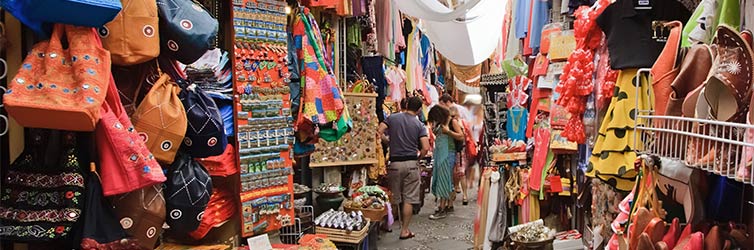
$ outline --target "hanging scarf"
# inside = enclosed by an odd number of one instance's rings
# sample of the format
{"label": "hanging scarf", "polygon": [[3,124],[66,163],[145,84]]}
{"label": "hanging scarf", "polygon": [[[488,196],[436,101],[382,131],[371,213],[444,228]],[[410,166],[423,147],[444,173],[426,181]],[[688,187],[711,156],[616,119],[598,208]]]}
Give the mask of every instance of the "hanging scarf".
{"label": "hanging scarf", "polygon": [[458,65],[449,61],[448,62],[452,73],[454,77],[454,81],[456,85],[456,89],[458,89],[466,93],[471,93],[476,94],[480,92],[479,83],[480,85],[481,71],[481,64],[473,66],[468,66]]}

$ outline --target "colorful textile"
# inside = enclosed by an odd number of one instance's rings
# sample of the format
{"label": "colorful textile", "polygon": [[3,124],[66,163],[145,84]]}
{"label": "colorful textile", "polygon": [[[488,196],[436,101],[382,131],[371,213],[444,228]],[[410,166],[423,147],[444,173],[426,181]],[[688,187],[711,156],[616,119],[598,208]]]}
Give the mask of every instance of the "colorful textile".
{"label": "colorful textile", "polygon": [[334,75],[324,60],[323,50],[324,46],[320,30],[313,16],[307,8],[299,13],[294,25],[293,32],[296,51],[301,64],[301,85],[302,89],[301,98],[301,112],[299,112],[295,127],[297,131],[306,138],[316,138],[317,131],[314,125],[323,126],[340,118],[344,108],[344,103]]}

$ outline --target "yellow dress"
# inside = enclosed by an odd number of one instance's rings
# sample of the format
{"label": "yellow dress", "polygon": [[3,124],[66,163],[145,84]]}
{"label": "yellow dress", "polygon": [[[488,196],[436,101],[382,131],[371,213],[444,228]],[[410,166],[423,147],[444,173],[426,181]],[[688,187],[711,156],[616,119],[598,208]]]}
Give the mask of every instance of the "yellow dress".
{"label": "yellow dress", "polygon": [[637,119],[638,110],[651,110],[654,102],[654,97],[649,79],[646,75],[639,76],[638,87],[636,79],[638,69],[625,69],[620,71],[613,96],[599,130],[597,139],[587,169],[587,176],[599,178],[619,190],[630,191],[633,185],[637,173],[634,169],[634,162],[637,156],[635,150],[642,145],[640,136],[635,129],[636,124],[646,124],[646,119]]}

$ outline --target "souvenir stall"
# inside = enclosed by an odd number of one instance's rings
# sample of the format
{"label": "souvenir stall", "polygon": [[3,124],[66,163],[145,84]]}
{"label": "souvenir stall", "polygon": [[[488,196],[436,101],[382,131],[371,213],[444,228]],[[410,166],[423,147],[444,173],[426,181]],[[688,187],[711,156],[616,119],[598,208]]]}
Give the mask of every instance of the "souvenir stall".
{"label": "souvenir stall", "polygon": [[[549,5],[536,1],[508,1],[513,7],[506,12],[513,24],[505,29],[508,36],[500,69],[505,75],[492,84],[493,74],[482,78],[487,124],[502,123],[499,128],[485,128],[487,160],[492,167],[499,149],[491,138],[516,138],[516,121],[527,124],[524,136],[531,166],[528,170],[506,175],[505,196],[517,198],[555,190],[568,199],[547,198],[528,203],[530,212],[525,214],[527,201],[507,207],[511,225],[522,224],[526,231],[516,227],[506,228],[514,244],[538,244],[554,238],[558,246],[558,238],[532,226],[558,230],[577,229],[584,234],[581,248],[634,249],[704,249],[751,248],[750,231],[751,192],[749,150],[747,111],[749,96],[746,85],[752,78],[740,76],[747,67],[731,69],[724,65],[748,65],[751,57],[751,4],[747,1],[607,1],[556,1]],[[517,89],[523,89],[529,100],[521,105],[528,113],[528,120],[518,119],[515,98]],[[577,215],[557,223],[547,218],[548,211],[557,214]],[[504,92],[508,110],[502,115],[501,99],[497,92]],[[552,209],[555,202],[567,203],[560,212]],[[530,79],[531,91],[524,87],[522,77]],[[542,235],[542,237],[521,238],[525,235]],[[495,230],[488,230],[489,236],[497,236]],[[484,228],[480,217],[477,230]],[[629,25],[624,18],[636,19]],[[505,135],[501,135],[500,128],[507,130]],[[636,13],[628,18],[624,13]]]}

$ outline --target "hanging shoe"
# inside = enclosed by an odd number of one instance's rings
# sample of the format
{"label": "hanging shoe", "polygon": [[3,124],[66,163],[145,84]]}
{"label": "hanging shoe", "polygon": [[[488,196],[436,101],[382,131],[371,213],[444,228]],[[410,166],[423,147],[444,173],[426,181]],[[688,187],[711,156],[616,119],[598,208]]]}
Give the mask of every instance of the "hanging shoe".
{"label": "hanging shoe", "polygon": [[715,226],[705,235],[704,244],[704,249],[707,250],[722,250],[722,249],[724,242],[722,233],[720,230],[719,226]]}
{"label": "hanging shoe", "polygon": [[640,250],[655,250],[654,244],[653,243],[650,238],[650,237],[647,233],[643,233],[639,236],[638,241],[638,243],[635,249]]}
{"label": "hanging shoe", "polygon": [[662,240],[667,246],[670,249],[674,248],[677,242],[681,232],[680,223],[678,218],[674,218],[667,232],[664,236]]}
{"label": "hanging shoe", "polygon": [[654,217],[652,213],[645,207],[640,207],[636,212],[633,218],[633,222],[629,231],[629,242],[628,242],[630,250],[635,250],[638,245],[639,237],[650,222]]}
{"label": "hanging shoe", "polygon": [[656,217],[654,217],[646,227],[644,231],[649,237],[651,241],[651,243],[655,243],[661,241],[666,232],[666,225],[665,221],[660,218]]}
{"label": "hanging shoe", "polygon": [[[717,56],[698,101],[696,111],[697,118],[739,123],[745,122],[751,96],[752,74],[754,53],[741,36],[736,30],[725,25],[720,25],[713,42],[717,51]],[[736,163],[729,161],[738,155],[737,149],[718,143],[713,143],[710,148],[714,148],[716,152],[711,152],[715,167],[714,172],[727,176],[734,177]],[[741,136],[728,128],[715,126],[715,130],[709,129],[710,136],[734,140],[742,140]]]}

